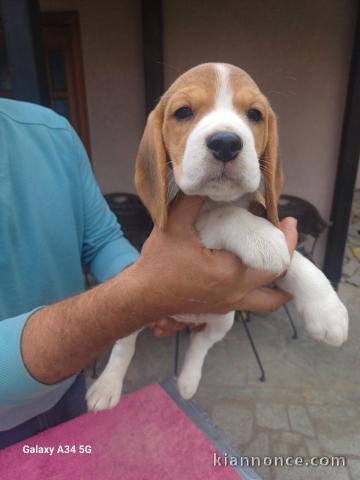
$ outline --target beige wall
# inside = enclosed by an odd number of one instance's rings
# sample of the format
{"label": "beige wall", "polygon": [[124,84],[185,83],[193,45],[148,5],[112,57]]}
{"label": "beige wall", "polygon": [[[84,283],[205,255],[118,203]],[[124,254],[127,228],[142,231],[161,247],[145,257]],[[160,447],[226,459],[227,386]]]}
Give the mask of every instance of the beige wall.
{"label": "beige wall", "polygon": [[80,22],[88,111],[91,147],[95,173],[100,186],[104,192],[117,191],[134,191],[133,182],[133,164],[144,123],[144,104],[140,5],[138,1],[122,0],[40,0],[41,10],[58,11],[78,11],[80,15]]}
{"label": "beige wall", "polygon": [[[165,71],[167,84],[188,68],[204,61],[219,61],[233,63],[247,70],[256,80],[269,98],[279,118],[281,157],[285,165],[285,191],[306,198],[315,204],[325,218],[329,218],[333,189],[355,19],[355,0],[303,0],[299,2],[284,0],[164,0],[164,17]],[[116,190],[133,191],[133,163],[144,120],[140,2],[128,0],[41,0],[41,8],[49,10],[79,10],[80,16],[91,141],[96,176],[104,192]]]}
{"label": "beige wall", "polygon": [[278,116],[280,131],[280,153],[285,166],[285,191],[306,198],[317,205],[323,216],[328,218],[331,204],[349,65],[354,27],[354,3],[349,0],[303,0],[299,2],[284,0],[258,0],[246,1],[214,0],[210,2],[185,0],[165,0],[165,52],[166,76],[168,83],[189,67],[205,61],[224,61],[240,66],[250,73],[268,96]]}

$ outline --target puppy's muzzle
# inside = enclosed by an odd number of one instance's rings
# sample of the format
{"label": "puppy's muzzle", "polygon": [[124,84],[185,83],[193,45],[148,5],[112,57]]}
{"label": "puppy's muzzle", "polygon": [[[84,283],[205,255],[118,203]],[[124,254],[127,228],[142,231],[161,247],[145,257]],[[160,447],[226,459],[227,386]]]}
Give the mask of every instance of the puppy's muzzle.
{"label": "puppy's muzzle", "polygon": [[243,142],[239,136],[233,133],[229,132],[217,132],[209,136],[206,140],[206,144],[215,159],[225,163],[235,159],[238,154],[241,150],[243,146]]}

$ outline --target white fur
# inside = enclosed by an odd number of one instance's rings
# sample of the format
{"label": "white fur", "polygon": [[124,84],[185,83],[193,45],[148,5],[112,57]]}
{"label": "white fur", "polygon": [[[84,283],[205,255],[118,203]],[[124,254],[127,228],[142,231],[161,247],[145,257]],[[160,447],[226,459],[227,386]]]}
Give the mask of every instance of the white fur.
{"label": "white fur", "polygon": [[232,102],[233,93],[230,87],[229,82],[229,76],[228,67],[223,64],[219,63],[215,66],[218,79],[217,89],[215,103],[215,109],[226,109],[234,112],[233,100]]}
{"label": "white fur", "polygon": [[278,229],[274,229],[273,225],[265,219],[255,216],[243,208],[233,205],[214,208],[200,215],[196,225],[201,240],[206,247],[213,249],[221,249],[228,250],[244,260],[247,265],[253,269],[271,272],[277,274],[284,272],[290,264],[290,258],[284,234]]}
{"label": "white fur", "polygon": [[322,271],[315,266],[312,262],[304,257],[299,252],[294,252],[290,265],[285,276],[277,281],[277,285],[286,291],[293,295],[297,311],[303,319],[308,333],[317,340],[323,341],[333,346],[340,346],[347,340],[348,334],[348,312]]}
{"label": "white fur", "polygon": [[[278,286],[293,295],[298,313],[303,318],[307,331],[316,339],[337,347],[346,341],[348,332],[348,316],[347,311],[323,273],[312,263],[297,252],[290,259],[285,238],[282,232],[265,219],[254,216],[247,209],[247,198],[245,194],[257,190],[260,183],[260,173],[253,135],[245,120],[233,110],[232,95],[227,80],[227,67],[221,64],[217,66],[219,82],[214,109],[202,118],[188,138],[182,163],[182,172],[175,185],[188,194],[207,195],[211,200],[204,205],[196,224],[200,239],[206,247],[214,249],[225,249],[240,257],[250,268],[279,274],[287,270],[287,274],[276,282]],[[203,331],[192,334],[178,382],[179,393],[186,399],[191,398],[197,390],[205,357],[210,348],[224,337],[233,324],[234,311],[224,315],[176,315],[176,319],[183,322],[207,324]],[[120,398],[123,380],[135,348],[137,333],[117,341],[105,370],[87,393],[89,410],[100,410],[113,407]],[[205,138],[213,132],[227,130],[240,134],[244,146],[236,159],[225,166],[227,179],[219,181],[221,163],[213,159],[205,144]]]}
{"label": "white fur", "polygon": [[135,349],[135,344],[137,336],[141,330],[135,332],[131,335],[117,341],[112,350],[108,363],[98,379],[92,384],[87,393],[86,397],[89,410],[96,411],[113,408],[120,400],[123,382],[125,375],[134,353]]}

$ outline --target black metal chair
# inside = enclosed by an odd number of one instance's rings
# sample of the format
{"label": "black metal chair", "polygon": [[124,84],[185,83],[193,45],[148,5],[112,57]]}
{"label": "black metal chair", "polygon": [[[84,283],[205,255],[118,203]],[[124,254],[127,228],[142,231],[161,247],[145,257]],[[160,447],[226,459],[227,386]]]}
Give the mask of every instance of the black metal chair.
{"label": "black metal chair", "polygon": [[140,251],[145,241],[151,232],[153,225],[151,218],[146,209],[141,202],[138,195],[129,193],[112,193],[104,195],[104,196],[111,210],[116,216],[125,236],[136,249]]}
{"label": "black metal chair", "polygon": [[[316,245],[320,236],[329,225],[321,216],[315,206],[303,199],[295,196],[287,195],[282,195],[279,200],[278,208],[280,221],[286,217],[291,216],[297,219],[298,241],[297,250],[302,254],[315,263],[313,258]],[[264,382],[266,379],[265,370],[250,330],[248,324],[251,318],[250,312],[236,312],[236,320],[241,321],[243,325],[261,373],[259,380]],[[297,330],[288,307],[285,303],[284,308],[292,330],[292,338],[297,340],[298,336]]]}

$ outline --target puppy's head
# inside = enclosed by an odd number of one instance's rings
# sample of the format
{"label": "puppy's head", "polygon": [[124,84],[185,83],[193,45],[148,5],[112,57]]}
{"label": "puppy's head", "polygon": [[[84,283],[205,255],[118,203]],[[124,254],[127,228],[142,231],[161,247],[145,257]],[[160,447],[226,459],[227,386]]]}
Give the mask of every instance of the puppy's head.
{"label": "puppy's head", "polygon": [[171,85],[149,117],[137,155],[135,181],[138,192],[144,204],[148,209],[155,223],[162,229],[166,224],[168,204],[179,189],[188,195],[201,195],[220,202],[233,201],[248,193],[257,192],[263,176],[267,217],[274,224],[278,224],[277,203],[283,177],[277,162],[277,129],[275,116],[268,102],[255,83],[244,71],[229,64],[202,64],[186,72]]}

